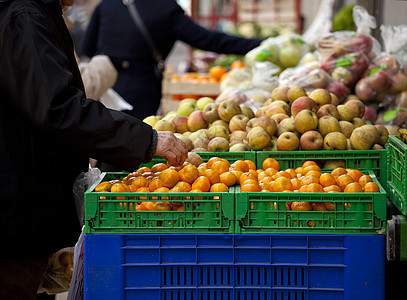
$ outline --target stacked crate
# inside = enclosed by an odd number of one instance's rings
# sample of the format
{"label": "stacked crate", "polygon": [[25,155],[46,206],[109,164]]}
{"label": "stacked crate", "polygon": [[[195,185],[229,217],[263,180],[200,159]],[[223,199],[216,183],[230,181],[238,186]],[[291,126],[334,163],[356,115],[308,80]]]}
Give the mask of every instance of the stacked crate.
{"label": "stacked crate", "polygon": [[[243,299],[384,299],[384,265],[386,210],[386,191],[380,183],[385,176],[386,150],[372,150],[365,153],[358,151],[269,152],[201,153],[205,162],[212,156],[224,157],[231,162],[241,159],[250,159],[260,166],[265,158],[272,157],[278,160],[282,169],[298,167],[306,160],[326,161],[332,159],[345,159],[348,168],[358,168],[369,174],[380,187],[380,193],[281,193],[241,192],[238,186],[232,188],[226,193],[98,193],[92,192],[98,182],[113,179],[122,178],[127,174],[119,173],[106,173],[85,193],[85,299],[185,299],[196,300]],[[335,211],[286,211],[286,201],[335,202]],[[183,202],[184,211],[134,211],[138,201],[164,201]],[[160,162],[160,158],[155,158],[150,165]]]}

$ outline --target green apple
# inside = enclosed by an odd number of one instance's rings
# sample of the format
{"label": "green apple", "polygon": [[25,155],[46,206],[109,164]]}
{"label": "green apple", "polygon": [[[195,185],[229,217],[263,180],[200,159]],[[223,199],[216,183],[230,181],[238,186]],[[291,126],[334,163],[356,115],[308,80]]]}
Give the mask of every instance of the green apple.
{"label": "green apple", "polygon": [[177,115],[180,115],[188,117],[192,112],[198,110],[195,99],[194,102],[188,102],[180,103],[177,111]]}
{"label": "green apple", "polygon": [[203,110],[206,105],[210,103],[214,103],[216,101],[210,97],[202,97],[197,100],[196,104],[199,110]]}
{"label": "green apple", "polygon": [[158,120],[160,120],[161,117],[152,115],[150,116],[149,116],[143,119],[143,122],[151,126],[151,127],[155,127],[154,126]]}
{"label": "green apple", "polygon": [[292,67],[296,66],[300,60],[301,59],[301,55],[299,49],[295,47],[290,45],[285,47],[281,49],[279,54],[280,56],[280,62],[281,66],[285,68]]}

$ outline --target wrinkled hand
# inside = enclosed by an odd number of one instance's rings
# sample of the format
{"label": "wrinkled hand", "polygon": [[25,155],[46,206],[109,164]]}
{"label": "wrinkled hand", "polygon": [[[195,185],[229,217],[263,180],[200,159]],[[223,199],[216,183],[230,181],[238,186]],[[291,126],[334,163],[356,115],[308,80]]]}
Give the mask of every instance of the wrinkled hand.
{"label": "wrinkled hand", "polygon": [[174,134],[168,131],[157,131],[157,145],[155,155],[161,156],[166,159],[168,163],[172,166],[181,166],[187,158],[188,154],[188,150],[186,144],[180,139],[176,138]]}

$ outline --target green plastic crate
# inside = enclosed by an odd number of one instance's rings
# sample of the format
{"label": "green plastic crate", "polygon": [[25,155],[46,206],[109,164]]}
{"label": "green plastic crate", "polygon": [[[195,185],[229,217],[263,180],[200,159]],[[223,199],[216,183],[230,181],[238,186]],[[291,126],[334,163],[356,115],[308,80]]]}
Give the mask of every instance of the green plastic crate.
{"label": "green plastic crate", "polygon": [[[326,161],[333,160],[344,160],[346,163],[346,168],[359,169],[357,170],[365,171],[370,170],[374,172],[377,178],[385,190],[388,191],[387,186],[387,149],[383,149],[381,150],[329,150],[307,151],[271,151],[257,152],[256,164],[257,168],[262,168],[262,163],[266,158],[271,157],[277,160],[280,164],[280,169],[282,170],[290,168],[294,169],[301,166],[305,161],[310,160],[315,161],[321,168]],[[333,169],[320,169],[324,171],[330,171]]]}
{"label": "green plastic crate", "polygon": [[[212,157],[217,157],[225,159],[232,163],[238,160],[250,160],[254,162],[256,165],[256,152],[254,151],[243,151],[239,152],[202,152],[196,153],[200,155],[204,162],[206,162]],[[154,164],[159,163],[166,163],[165,159],[159,156],[154,156],[152,160],[148,163],[147,164],[143,164],[139,167],[143,167],[143,166],[151,168]]]}
{"label": "green plastic crate", "polygon": [[[127,173],[102,173],[98,180],[85,192],[85,234],[113,233],[234,233],[234,193],[143,193],[98,193],[92,192],[98,183],[115,179],[121,179],[127,175]],[[184,206],[184,210],[180,211],[135,211],[136,203],[146,201],[159,202],[161,201],[182,202]]]}
{"label": "green plastic crate", "polygon": [[[373,172],[369,172],[375,182],[378,183],[381,191],[377,193],[287,193],[237,192],[235,195],[236,200],[235,215],[236,220],[235,229],[235,233],[279,233],[330,234],[381,234],[385,233],[386,223],[386,192],[377,180]],[[286,202],[289,201],[330,202],[335,202],[335,211],[286,211]]]}
{"label": "green plastic crate", "polygon": [[403,215],[407,215],[407,166],[406,162],[407,154],[407,145],[398,138],[398,136],[393,135],[389,136],[388,147],[388,186],[389,198],[400,211]]}

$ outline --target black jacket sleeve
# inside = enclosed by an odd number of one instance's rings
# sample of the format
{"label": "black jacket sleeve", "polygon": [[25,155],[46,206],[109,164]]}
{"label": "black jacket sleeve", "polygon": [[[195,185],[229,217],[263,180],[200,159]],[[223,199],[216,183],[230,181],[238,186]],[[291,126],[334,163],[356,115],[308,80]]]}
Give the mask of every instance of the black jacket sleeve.
{"label": "black jacket sleeve", "polygon": [[100,103],[91,99],[86,99],[83,91],[83,87],[77,67],[74,63],[73,48],[71,39],[61,16],[48,16],[38,13],[27,12],[20,14],[4,23],[0,32],[0,57],[5,58],[0,60],[0,82],[1,90],[5,91],[3,104],[15,107],[21,116],[39,130],[46,132],[53,138],[63,141],[66,146],[72,150],[128,170],[133,170],[151,154],[151,145],[153,138],[153,131],[151,127],[141,121],[120,112],[108,109]]}
{"label": "black jacket sleeve", "polygon": [[209,51],[226,54],[245,54],[254,48],[260,45],[261,41],[260,39],[248,39],[232,35],[230,35],[217,31],[212,31],[205,28],[194,22],[190,17],[186,16],[183,10],[178,5],[174,6],[169,18],[170,21],[169,28],[171,28],[172,35],[178,39],[196,48]]}

